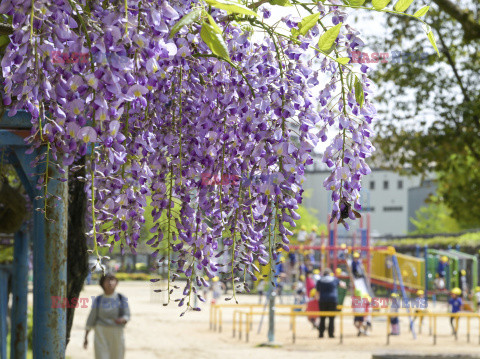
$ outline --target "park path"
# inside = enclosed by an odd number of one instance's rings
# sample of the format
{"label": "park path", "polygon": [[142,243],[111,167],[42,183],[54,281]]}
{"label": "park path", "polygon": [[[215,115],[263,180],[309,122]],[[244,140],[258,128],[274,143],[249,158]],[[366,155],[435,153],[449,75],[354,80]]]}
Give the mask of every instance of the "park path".
{"label": "park path", "polygon": [[[293,358],[310,359],[322,357],[336,359],[370,359],[372,352],[462,353],[478,353],[478,323],[472,323],[472,343],[467,344],[466,339],[461,335],[457,343],[449,333],[449,322],[439,323],[439,345],[433,346],[431,337],[425,334],[414,342],[408,332],[406,322],[402,327],[402,336],[392,338],[390,347],[385,345],[385,321],[374,322],[374,336],[357,338],[354,331],[351,318],[345,319],[344,326],[346,330],[344,344],[339,346],[338,339],[317,339],[318,335],[304,318],[297,318],[297,344],[292,344],[287,317],[278,317],[276,324],[277,329],[276,340],[284,346],[276,349],[255,347],[266,340],[266,324],[260,334],[256,334],[257,324],[255,324],[250,343],[232,338],[231,323],[231,312],[224,310],[224,331],[220,333],[210,331],[208,326],[209,312],[208,306],[204,305],[202,312],[190,312],[179,318],[180,309],[173,303],[164,308],[161,294],[152,294],[150,282],[120,282],[118,291],[128,297],[132,317],[125,330],[127,350],[126,359],[152,359],[156,358],[197,359],[280,359]],[[67,354],[72,359],[93,359],[93,332],[89,336],[89,349],[83,349],[84,327],[90,308],[77,308]],[[82,297],[90,297],[101,293],[101,288],[97,285],[90,285],[83,288]],[[239,302],[246,303],[258,301],[256,296],[239,296]],[[423,330],[428,331],[426,325]]]}

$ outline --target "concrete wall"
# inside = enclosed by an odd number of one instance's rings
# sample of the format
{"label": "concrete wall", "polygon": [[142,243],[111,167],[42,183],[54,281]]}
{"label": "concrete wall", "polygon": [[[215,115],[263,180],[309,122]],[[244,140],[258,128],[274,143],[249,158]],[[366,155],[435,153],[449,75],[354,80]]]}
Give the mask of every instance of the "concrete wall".
{"label": "concrete wall", "polygon": [[[412,213],[421,206],[428,194],[435,189],[426,190],[421,187],[421,176],[403,176],[389,170],[373,170],[372,173],[363,178],[363,187],[361,192],[363,213],[370,213],[372,235],[406,235],[409,229],[409,218]],[[304,184],[305,194],[303,203],[306,207],[316,210],[316,215],[324,223],[331,210],[331,194],[323,186],[323,182],[330,172],[325,171],[313,171],[306,173],[306,179]]]}

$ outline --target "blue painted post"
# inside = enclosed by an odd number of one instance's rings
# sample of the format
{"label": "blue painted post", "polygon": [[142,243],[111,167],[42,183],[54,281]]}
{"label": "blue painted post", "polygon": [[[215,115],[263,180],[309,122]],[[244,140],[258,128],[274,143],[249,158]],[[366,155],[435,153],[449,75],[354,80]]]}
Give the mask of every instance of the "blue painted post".
{"label": "blue painted post", "polygon": [[428,307],[428,285],[429,281],[428,272],[428,247],[426,244],[424,247],[424,257],[425,285],[425,291],[424,289],[425,295],[425,306]]}
{"label": "blue painted post", "polygon": [[49,171],[48,193],[52,195],[46,199],[41,198],[34,201],[35,208],[43,209],[46,200],[47,214],[35,210],[34,223],[34,279],[33,344],[34,358],[51,359],[60,359],[65,358],[66,337],[66,308],[54,308],[51,301],[56,298],[66,298],[66,291],[67,269],[66,265],[67,251],[67,183],[58,181],[57,178],[67,176],[60,174],[52,164]]}
{"label": "blue painted post", "polygon": [[275,341],[275,304],[276,290],[272,290],[269,300],[269,320],[268,339],[268,343],[272,345]]}
{"label": "blue painted post", "polygon": [[28,237],[24,231],[19,231],[15,234],[14,251],[14,256],[12,280],[12,300],[11,323],[11,337],[10,350],[12,359],[25,359],[27,354],[27,309],[28,281]]}
{"label": "blue painted post", "polygon": [[7,268],[0,268],[0,359],[7,359],[7,326],[8,304],[8,278],[9,274]]}
{"label": "blue painted post", "polygon": [[415,257],[420,258],[420,246],[417,244],[415,248]]}

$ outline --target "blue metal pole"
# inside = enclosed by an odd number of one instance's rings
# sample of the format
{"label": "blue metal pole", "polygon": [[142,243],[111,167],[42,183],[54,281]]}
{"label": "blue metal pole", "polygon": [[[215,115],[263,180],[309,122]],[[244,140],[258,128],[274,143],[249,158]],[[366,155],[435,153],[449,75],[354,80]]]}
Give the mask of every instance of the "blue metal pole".
{"label": "blue metal pole", "polygon": [[268,338],[268,342],[271,344],[275,342],[275,304],[276,290],[272,290],[269,300],[269,321]]}
{"label": "blue metal pole", "polygon": [[425,306],[428,307],[428,284],[429,280],[428,273],[428,247],[426,244],[424,247],[424,262],[425,280],[425,302]]}
{"label": "blue metal pole", "polygon": [[14,251],[13,274],[12,283],[12,300],[11,323],[11,341],[10,346],[11,350],[11,359],[25,359],[27,354],[27,309],[28,281],[28,237],[24,231],[19,231],[15,234]]}
{"label": "blue metal pole", "polygon": [[7,327],[8,305],[8,278],[9,274],[7,268],[0,268],[0,359],[7,359]]}
{"label": "blue metal pole", "polygon": [[67,257],[67,183],[58,181],[57,178],[67,176],[60,174],[52,164],[49,170],[49,177],[48,192],[50,196],[45,199],[41,198],[34,201],[35,208],[43,209],[46,200],[46,213],[35,211],[34,222],[34,279],[33,344],[34,358],[51,359],[60,359],[65,358],[66,337],[66,308],[52,308],[52,297],[66,298],[67,269],[66,265]]}

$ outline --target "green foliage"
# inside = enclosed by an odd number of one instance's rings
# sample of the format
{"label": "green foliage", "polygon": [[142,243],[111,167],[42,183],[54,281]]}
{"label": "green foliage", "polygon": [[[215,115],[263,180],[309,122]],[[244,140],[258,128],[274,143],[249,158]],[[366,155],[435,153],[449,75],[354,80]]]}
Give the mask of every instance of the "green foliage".
{"label": "green foliage", "polygon": [[355,77],[355,85],[354,83],[355,91],[355,95],[357,103],[361,106],[359,107],[363,107],[364,101],[364,92],[363,87],[360,81],[359,81],[357,77]]}
{"label": "green foliage", "polygon": [[322,52],[326,52],[331,49],[335,42],[339,34],[342,24],[341,22],[327,30],[320,38],[318,43],[318,47]]}
{"label": "green foliage", "polygon": [[372,0],[372,4],[375,9],[377,10],[381,10],[385,8],[390,2],[392,0]]}
{"label": "green foliage", "polygon": [[416,211],[416,218],[411,218],[410,220],[415,226],[417,229],[410,234],[414,235],[430,234],[441,233],[452,233],[460,231],[461,227],[457,221],[457,220],[452,217],[452,212],[445,204],[432,202],[427,206],[422,207]]}
{"label": "green foliage", "polygon": [[145,273],[126,273],[118,272],[114,274],[119,281],[147,281],[153,277],[149,274]]}
{"label": "green foliage", "polygon": [[9,246],[1,245],[0,248],[0,263],[9,263],[13,262],[13,246]]}
{"label": "green foliage", "polygon": [[230,61],[230,57],[228,52],[228,48],[221,34],[218,33],[214,27],[209,24],[204,22],[202,25],[201,33],[201,37],[204,42],[208,45],[212,52],[214,54],[223,59]]}
{"label": "green foliage", "polygon": [[317,233],[327,233],[327,226],[319,221],[316,215],[316,210],[312,209],[308,209],[304,206],[300,205],[296,211],[301,217],[300,219],[295,221],[296,226],[295,228],[291,227],[288,223],[284,226],[293,232],[299,232],[297,231],[305,227],[305,230],[310,231],[316,227],[317,229]]}
{"label": "green foliage", "polygon": [[460,236],[438,236],[430,238],[411,238],[395,240],[381,241],[376,242],[376,245],[381,246],[385,246],[385,245],[398,247],[407,246],[417,245],[439,246],[443,247],[452,246],[452,247],[458,245],[463,248],[478,248],[480,245],[480,232],[475,232],[473,233],[467,233]]}
{"label": "green foliage", "polygon": [[271,0],[268,2],[272,5],[287,6],[292,6],[292,3],[288,0]]}
{"label": "green foliage", "polygon": [[395,7],[394,7],[396,11],[403,12],[407,10],[411,4],[412,4],[413,0],[399,0],[395,5]]}
{"label": "green foliage", "polygon": [[[379,135],[376,140],[380,150],[377,157],[383,166],[393,168],[402,173],[421,174],[436,173],[440,199],[449,208],[461,227],[480,227],[480,175],[478,169],[480,165],[480,74],[480,37],[468,42],[463,39],[474,37],[468,32],[470,28],[460,23],[433,3],[428,10],[431,28],[427,27],[428,37],[439,57],[432,53],[422,62],[419,56],[415,57],[416,61],[379,65],[372,77],[375,82],[384,84],[380,89],[378,99],[384,103],[384,121],[378,121],[376,130]],[[390,32],[387,37],[378,39],[377,48],[410,51],[418,54],[425,51],[424,38],[412,25],[413,18],[388,15],[387,22]],[[476,7],[473,1],[466,1],[461,3],[465,16],[474,14]],[[437,48],[433,33],[439,42],[441,49]],[[417,12],[417,17],[425,11],[424,7]]]}
{"label": "green foliage", "polygon": [[425,6],[423,7],[414,13],[414,16],[418,18],[425,16],[428,11],[430,7],[429,6]]}
{"label": "green foliage", "polygon": [[239,3],[233,2],[234,1],[222,0],[205,0],[207,4],[211,5],[213,7],[224,10],[231,13],[235,13],[254,16],[257,17],[259,16],[253,11],[247,7]]}
{"label": "green foliage", "polygon": [[170,34],[170,38],[172,38],[184,27],[189,25],[198,20],[199,17],[203,10],[199,9],[195,9],[190,12],[181,18],[172,28]]}
{"label": "green foliage", "polygon": [[292,33],[296,38],[298,35],[302,35],[302,36],[306,35],[309,30],[316,24],[320,17],[320,13],[316,13],[309,15],[302,19],[302,20],[298,25],[298,30],[296,29],[292,29]]}

